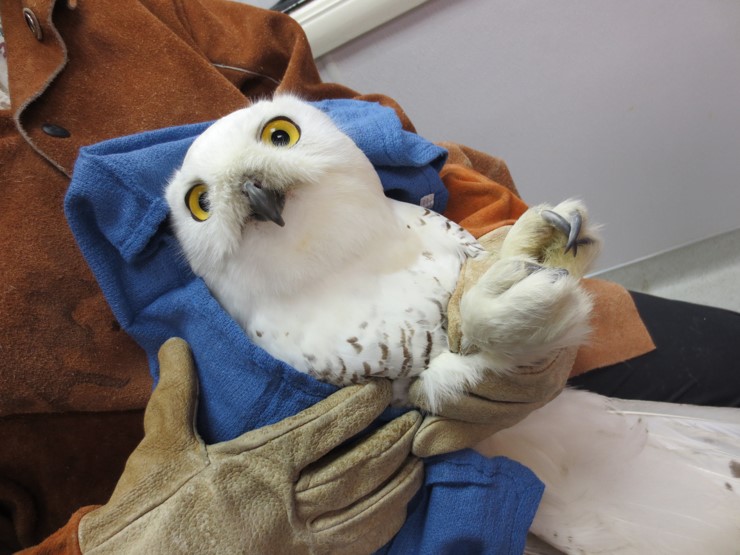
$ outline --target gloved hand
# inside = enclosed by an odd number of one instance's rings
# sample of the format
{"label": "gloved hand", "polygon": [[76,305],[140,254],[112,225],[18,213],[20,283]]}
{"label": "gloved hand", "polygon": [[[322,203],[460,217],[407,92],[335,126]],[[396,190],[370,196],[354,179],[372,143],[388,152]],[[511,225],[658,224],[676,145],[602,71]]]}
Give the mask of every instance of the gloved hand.
{"label": "gloved hand", "polygon": [[[414,439],[413,453],[421,458],[472,447],[485,438],[503,429],[513,426],[534,410],[544,405],[558,395],[564,388],[575,359],[577,348],[568,348],[558,352],[549,360],[539,366],[503,373],[487,372],[483,381],[455,402],[449,403],[432,415],[426,415]],[[486,256],[468,260],[463,267],[456,291],[452,295],[448,307],[448,335],[451,350],[458,352],[461,340],[459,303],[465,291],[474,285],[478,280],[499,258],[498,254],[510,227],[498,229],[480,238],[480,242],[490,254]],[[417,379],[410,386],[409,399],[412,404],[426,411],[430,409]]]}
{"label": "gloved hand", "polygon": [[79,524],[79,543],[82,553],[302,553],[371,553],[388,542],[404,523],[407,504],[423,483],[423,463],[409,454],[421,417],[417,412],[407,413],[350,446],[338,448],[344,442],[365,429],[391,402],[390,382],[382,380],[345,388],[303,412],[273,425],[245,433],[234,440],[206,446],[195,431],[197,379],[188,345],[180,339],[171,339],[160,349],[160,380],[145,412],[145,437],[133,453],[109,502],[84,516]]}
{"label": "gloved hand", "polygon": [[[558,395],[564,388],[574,361],[577,348],[560,350],[550,361],[538,367],[519,369],[515,372],[500,374],[487,372],[483,381],[455,402],[446,405],[434,415],[425,416],[413,442],[413,453],[421,458],[473,447],[484,439],[501,430],[512,426],[522,420],[532,411],[543,406]],[[412,404],[424,410],[430,410],[417,381],[410,386],[409,399]]]}

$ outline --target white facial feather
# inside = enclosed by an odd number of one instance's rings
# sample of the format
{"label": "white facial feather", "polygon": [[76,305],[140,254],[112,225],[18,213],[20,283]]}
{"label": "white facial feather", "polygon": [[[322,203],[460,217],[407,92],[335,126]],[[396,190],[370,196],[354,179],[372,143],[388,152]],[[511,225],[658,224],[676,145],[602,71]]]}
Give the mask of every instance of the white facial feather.
{"label": "white facial feather", "polygon": [[[245,269],[259,266],[259,272],[250,272],[250,287],[259,293],[295,287],[303,280],[310,279],[327,266],[344,263],[354,250],[363,248],[377,234],[364,221],[375,223],[389,218],[381,187],[369,162],[348,137],[338,131],[329,118],[318,110],[291,97],[278,97],[274,102],[262,102],[218,120],[199,137],[188,152],[182,167],[173,178],[166,192],[178,237],[195,272],[203,276],[216,276],[232,268],[235,260],[245,260]],[[286,228],[282,230],[271,222],[256,221],[250,218],[250,204],[240,188],[247,178],[259,181],[264,188],[286,194],[285,216]],[[302,131],[299,141],[293,147],[277,147],[259,140],[264,124],[277,115],[284,116],[295,122]],[[188,189],[197,181],[207,184],[210,216],[206,222],[194,221],[183,199]]]}

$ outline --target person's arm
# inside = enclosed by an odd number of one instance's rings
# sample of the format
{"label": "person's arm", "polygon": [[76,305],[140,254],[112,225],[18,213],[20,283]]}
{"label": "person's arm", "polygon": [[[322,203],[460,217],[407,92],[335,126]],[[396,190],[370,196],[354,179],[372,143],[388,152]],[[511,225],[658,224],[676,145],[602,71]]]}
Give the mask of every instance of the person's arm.
{"label": "person's arm", "polygon": [[367,428],[391,401],[390,383],[384,380],[344,388],[310,408],[273,425],[248,432],[233,440],[206,446],[194,429],[198,382],[188,344],[172,338],[160,350],[161,377],[145,412],[145,437],[132,454],[109,502],[100,507],[88,507],[76,513],[67,525],[38,546],[25,550],[24,554],[108,552],[167,553],[176,545],[178,551],[200,552],[204,550],[229,553],[312,553],[317,552],[372,553],[388,542],[403,525],[407,505],[423,482],[423,464],[409,452],[421,418],[418,412],[411,411],[347,446],[346,442]]}

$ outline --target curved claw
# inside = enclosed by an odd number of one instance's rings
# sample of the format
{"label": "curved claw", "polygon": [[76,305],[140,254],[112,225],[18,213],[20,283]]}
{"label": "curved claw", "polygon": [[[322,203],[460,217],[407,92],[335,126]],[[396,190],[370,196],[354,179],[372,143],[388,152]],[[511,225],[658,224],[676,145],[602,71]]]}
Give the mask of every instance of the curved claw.
{"label": "curved claw", "polygon": [[551,210],[543,210],[540,215],[546,222],[562,232],[566,235],[570,236],[571,228],[570,222],[567,221],[564,217],[557,213]]}
{"label": "curved claw", "polygon": [[571,215],[572,220],[570,222],[561,215],[551,210],[543,210],[541,213],[542,218],[549,224],[568,236],[564,252],[567,253],[572,250],[575,257],[577,254],[578,245],[581,244],[578,239],[582,225],[582,216],[578,211],[574,211]]}
{"label": "curved claw", "polygon": [[565,253],[568,253],[572,248],[574,257],[576,256],[579,243],[578,238],[582,225],[582,217],[579,211],[575,211],[571,216],[572,218],[571,227],[565,249]]}

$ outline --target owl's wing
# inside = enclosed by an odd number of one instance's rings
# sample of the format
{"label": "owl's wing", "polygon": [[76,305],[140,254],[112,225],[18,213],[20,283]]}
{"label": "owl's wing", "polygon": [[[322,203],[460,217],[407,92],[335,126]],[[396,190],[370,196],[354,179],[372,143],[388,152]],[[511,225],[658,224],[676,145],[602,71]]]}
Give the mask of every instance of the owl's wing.
{"label": "owl's wing", "polygon": [[681,406],[672,404],[612,399],[584,391],[565,390],[561,395],[520,423],[485,440],[477,448],[488,456],[503,455],[525,464],[545,482],[547,488],[531,529],[542,539],[567,552],[631,554],[636,553],[734,553],[740,540],[740,423],[737,409]]}

